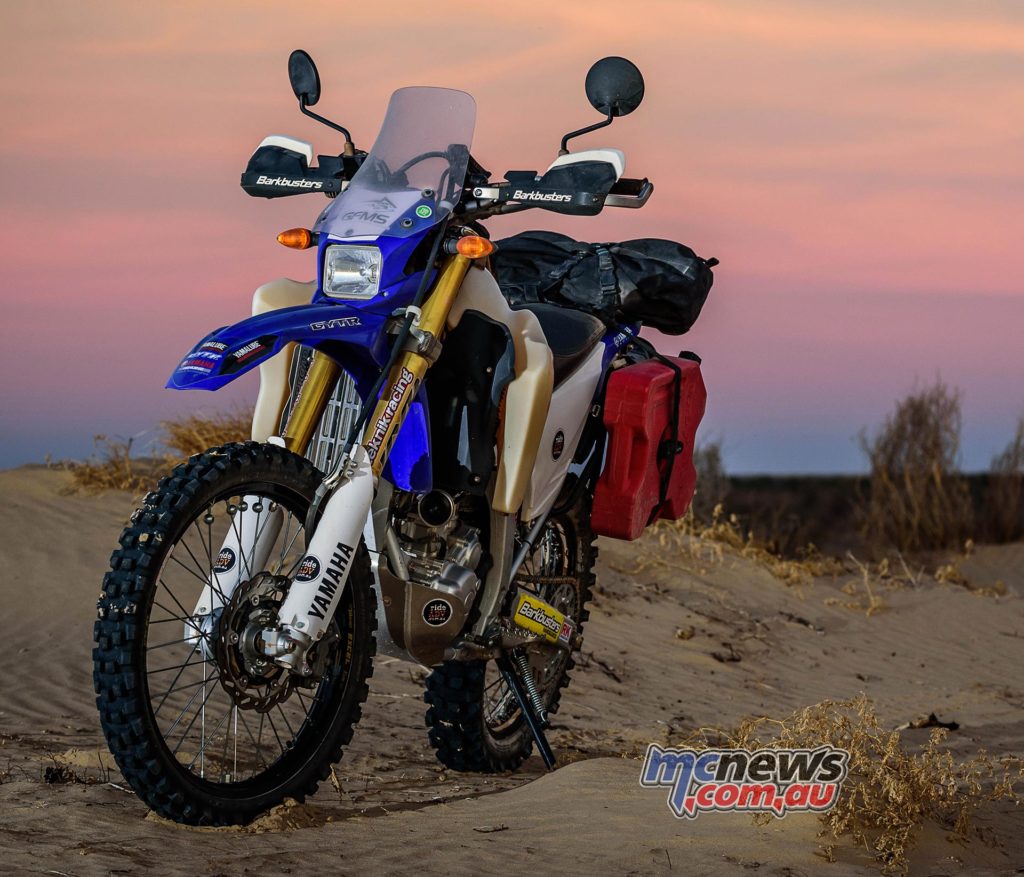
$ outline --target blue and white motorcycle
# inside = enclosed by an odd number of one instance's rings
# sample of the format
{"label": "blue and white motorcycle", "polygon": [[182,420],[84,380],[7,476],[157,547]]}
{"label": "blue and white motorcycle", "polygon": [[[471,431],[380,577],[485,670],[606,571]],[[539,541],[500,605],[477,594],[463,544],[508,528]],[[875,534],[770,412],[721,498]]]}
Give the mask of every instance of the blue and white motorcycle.
{"label": "blue and white motorcycle", "polygon": [[103,729],[119,767],[140,798],[164,817],[191,824],[242,824],[289,797],[301,800],[314,791],[351,738],[365,700],[373,655],[379,651],[431,667],[426,693],[428,734],[439,759],[452,770],[493,772],[516,769],[536,744],[549,767],[555,763],[544,734],[579,649],[596,556],[589,507],[605,454],[600,399],[606,377],[632,344],[632,331],[580,310],[540,301],[511,306],[488,266],[494,248],[480,222],[490,216],[534,208],[579,215],[644,204],[653,190],[649,181],[623,179],[624,155],[613,148],[568,153],[567,141],[634,110],[643,96],[643,77],[628,60],[607,57],[587,75],[588,96],[605,120],[565,136],[560,155],[544,173],[514,172],[495,183],[470,154],[476,104],[464,91],[403,87],[392,96],[379,137],[367,154],[355,148],[346,129],[312,113],[321,85],[310,56],[298,50],[289,59],[289,75],[302,111],[342,133],[342,153],[315,159],[310,144],[280,135],[264,139],[241,179],[246,192],[266,198],[320,191],[331,198],[313,227],[281,233],[282,244],[316,249],[316,282],[274,281],[256,291],[253,317],[207,334],[179,363],[169,388],[216,390],[258,366],[261,380],[250,441],[211,449],[170,471],[134,514],[105,578],[95,629],[95,685]]}

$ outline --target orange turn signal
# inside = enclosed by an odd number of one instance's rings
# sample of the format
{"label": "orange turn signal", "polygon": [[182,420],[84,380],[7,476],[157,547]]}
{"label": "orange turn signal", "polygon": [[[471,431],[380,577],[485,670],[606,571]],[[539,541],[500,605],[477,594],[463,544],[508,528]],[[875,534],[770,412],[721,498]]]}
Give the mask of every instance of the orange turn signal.
{"label": "orange turn signal", "polygon": [[495,251],[495,247],[493,243],[485,238],[479,236],[472,235],[459,238],[456,244],[456,250],[458,254],[471,259],[483,258],[489,255]]}
{"label": "orange turn signal", "polygon": [[277,236],[277,241],[287,247],[295,249],[306,249],[312,246],[314,242],[314,237],[310,230],[303,228],[293,228],[281,232]]}

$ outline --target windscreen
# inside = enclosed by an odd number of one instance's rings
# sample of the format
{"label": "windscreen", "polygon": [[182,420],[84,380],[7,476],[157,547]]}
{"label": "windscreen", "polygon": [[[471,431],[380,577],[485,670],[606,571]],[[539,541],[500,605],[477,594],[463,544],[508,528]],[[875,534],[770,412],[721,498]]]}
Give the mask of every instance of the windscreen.
{"label": "windscreen", "polygon": [[432,87],[410,87],[397,90],[391,97],[383,125],[371,151],[345,190],[328,206],[317,222],[316,231],[338,238],[366,238],[385,234],[402,237],[418,233],[447,216],[459,199],[467,169],[476,113],[475,100],[465,92]]}

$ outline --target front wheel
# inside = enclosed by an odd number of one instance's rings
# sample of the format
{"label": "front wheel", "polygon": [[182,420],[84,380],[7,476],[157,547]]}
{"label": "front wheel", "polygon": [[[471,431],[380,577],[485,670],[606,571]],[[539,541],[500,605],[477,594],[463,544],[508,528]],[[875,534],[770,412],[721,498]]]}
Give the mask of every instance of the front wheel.
{"label": "front wheel", "polygon": [[[366,698],[374,651],[375,610],[367,551],[361,546],[333,621],[310,655],[313,677],[298,678],[264,660],[253,646],[253,632],[272,622],[305,550],[303,522],[322,475],[307,460],[278,447],[248,442],[212,449],[175,468],[148,497],[122,535],[104,582],[95,625],[94,680],[103,731],[122,774],[141,799],[163,817],[192,825],[243,824],[289,797],[301,800],[314,791],[348,743]],[[213,587],[223,599],[223,607],[200,618],[193,609]],[[218,589],[219,571],[238,563],[238,583],[230,594]],[[237,556],[226,555],[219,548],[233,531]]]}

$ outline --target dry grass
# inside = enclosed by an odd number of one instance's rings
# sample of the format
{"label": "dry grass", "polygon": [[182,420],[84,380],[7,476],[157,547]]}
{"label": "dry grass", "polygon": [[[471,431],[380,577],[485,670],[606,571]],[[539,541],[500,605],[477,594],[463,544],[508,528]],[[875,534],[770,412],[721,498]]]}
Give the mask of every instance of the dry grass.
{"label": "dry grass", "polygon": [[151,486],[158,476],[161,461],[151,457],[144,458],[133,456],[133,440],[113,439],[104,435],[96,435],[94,439],[95,453],[86,461],[64,461],[54,465],[70,473],[72,479],[67,492],[97,494],[112,490],[140,492]]}
{"label": "dry grass", "polygon": [[644,551],[632,569],[622,571],[632,575],[657,567],[691,570],[694,565],[699,568],[711,563],[721,563],[729,549],[764,566],[777,578],[789,585],[806,584],[816,577],[837,575],[847,571],[840,560],[823,556],[813,545],[806,546],[796,558],[784,558],[758,541],[749,533],[744,533],[736,516],[726,514],[720,503],[713,509],[709,523],[700,522],[691,510],[685,517],[677,521],[658,521],[649,529],[647,538],[655,540],[660,551]]}
{"label": "dry grass", "polygon": [[705,524],[711,524],[715,508],[723,505],[727,499],[730,487],[723,460],[721,442],[717,441],[703,442],[694,451],[693,460],[696,471],[696,490],[691,506],[693,517]]}
{"label": "dry grass", "polygon": [[993,541],[1000,542],[1014,541],[1024,537],[1024,417],[1018,422],[1015,436],[1001,453],[992,459],[987,488],[984,496],[985,522],[987,534]]}
{"label": "dry grass", "polygon": [[862,433],[861,444],[870,464],[870,490],[859,511],[862,534],[875,547],[895,547],[904,552],[948,548],[960,545],[971,533],[973,514],[968,486],[957,469],[962,418],[959,394],[938,380],[933,386],[911,395],[900,401],[874,438]]}
{"label": "dry grass", "polygon": [[134,439],[122,440],[100,435],[93,440],[97,451],[86,461],[67,461],[57,465],[71,474],[69,491],[95,494],[113,490],[119,490],[137,493],[150,489],[168,468],[208,448],[249,438],[252,416],[252,410],[236,409],[210,415],[194,414],[161,422],[161,437],[155,442],[167,450],[152,456],[133,456]]}
{"label": "dry grass", "polygon": [[[827,744],[850,752],[849,772],[835,807],[821,816],[821,853],[828,861],[834,860],[834,844],[844,836],[874,853],[884,875],[906,875],[917,832],[928,822],[945,828],[951,841],[963,843],[974,838],[986,839],[973,823],[974,814],[986,802],[1001,800],[1024,804],[1024,763],[1018,758],[995,758],[983,752],[965,762],[959,762],[943,744],[949,731],[939,728],[931,732],[925,745],[915,751],[905,747],[899,732],[882,728],[869,700],[862,695],[849,701],[826,701],[796,712],[782,720],[765,717],[750,718],[734,730],[698,729],[682,744],[689,747],[735,746],[745,748],[780,747],[811,748]],[[772,817],[764,814],[757,820],[768,822]]]}
{"label": "dry grass", "polygon": [[246,440],[250,437],[253,413],[252,409],[235,408],[212,414],[195,414],[161,422],[161,428],[164,435],[163,444],[175,454],[177,459],[186,459],[209,448],[233,442]]}

